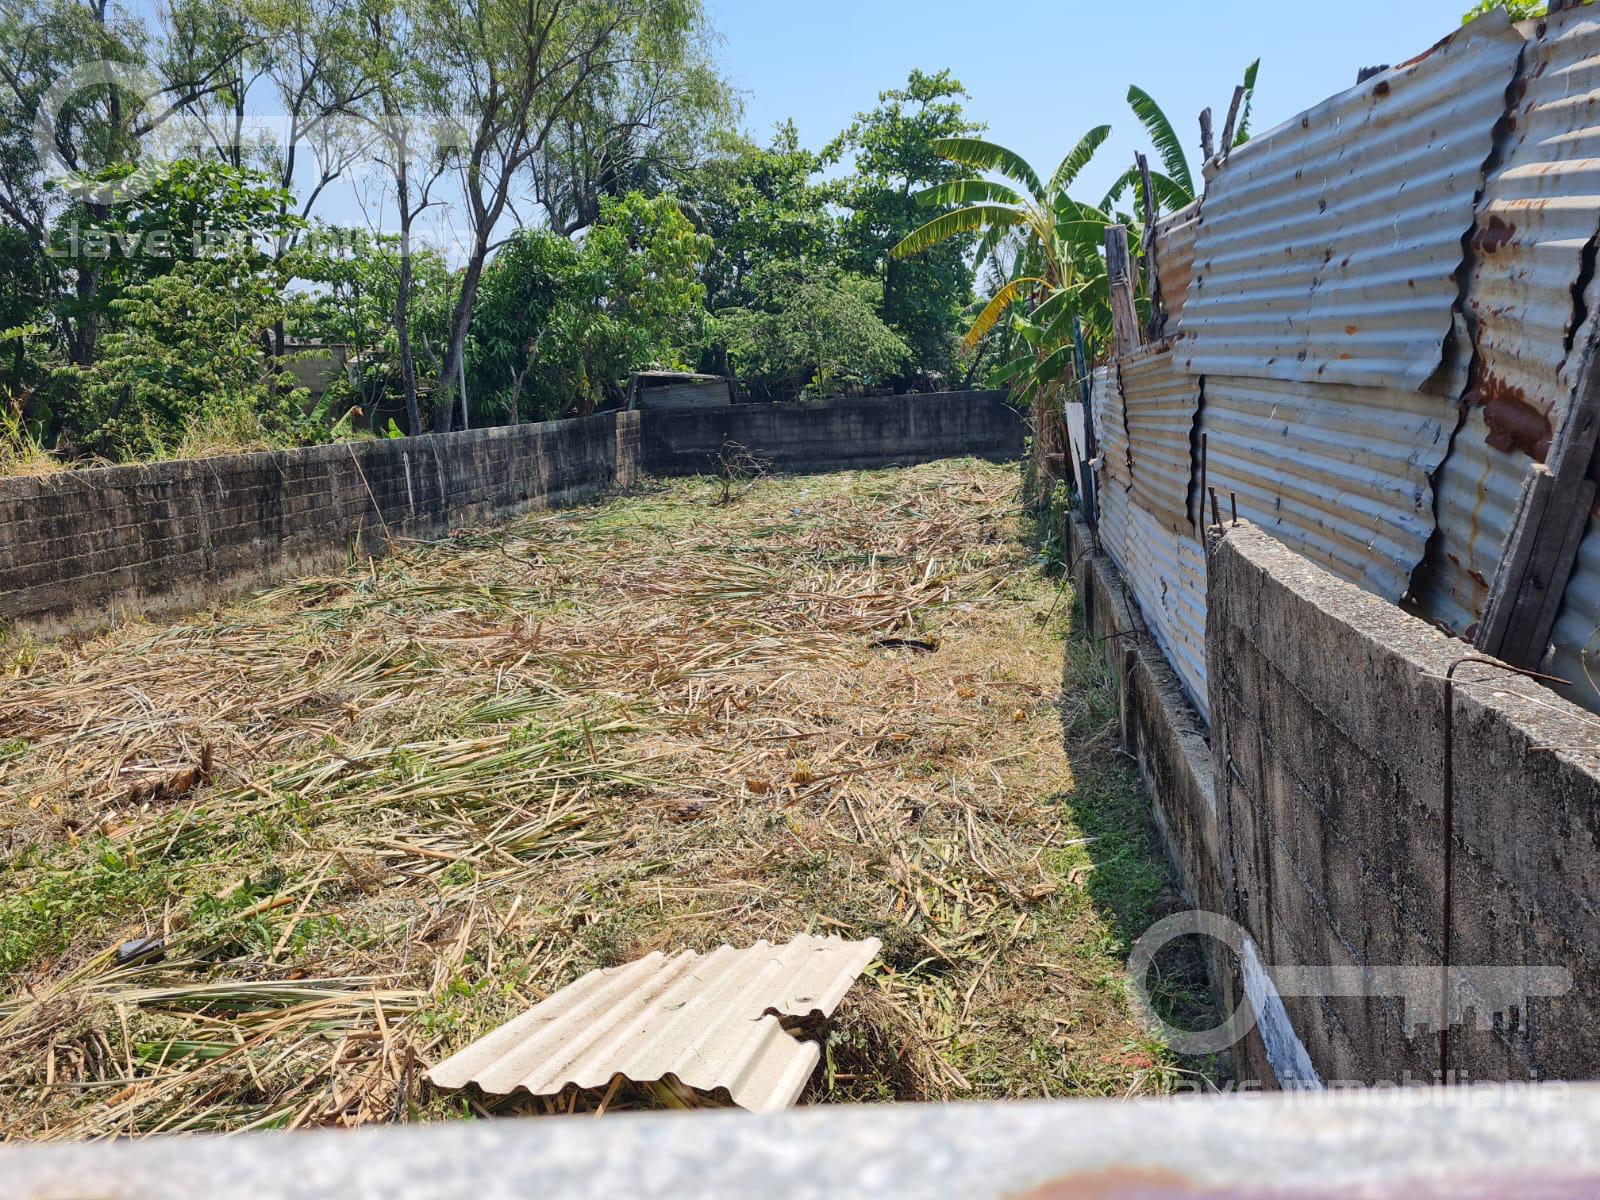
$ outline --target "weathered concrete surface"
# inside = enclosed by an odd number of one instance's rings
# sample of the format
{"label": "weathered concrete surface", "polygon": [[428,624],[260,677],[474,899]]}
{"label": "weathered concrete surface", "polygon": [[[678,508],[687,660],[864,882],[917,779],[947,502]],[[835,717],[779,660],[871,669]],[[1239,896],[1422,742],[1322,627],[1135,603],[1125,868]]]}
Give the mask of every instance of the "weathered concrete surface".
{"label": "weathered concrete surface", "polygon": [[[1207,637],[1225,913],[1251,931],[1268,965],[1354,966],[1381,992],[1372,967],[1440,967],[1445,947],[1443,676],[1471,648],[1311,564],[1258,530],[1242,525],[1215,539],[1210,558]],[[1566,997],[1529,1000],[1512,981],[1509,997],[1469,996],[1492,1029],[1478,1029],[1472,1015],[1451,1037],[1450,1072],[1471,1079],[1592,1078],[1600,1073],[1600,971],[1600,852],[1600,723],[1538,684],[1484,665],[1461,667],[1455,701],[1450,958],[1457,967],[1565,968],[1576,985]],[[1427,1016],[1394,994],[1284,998],[1296,1028],[1324,1079],[1380,1081],[1430,1077],[1439,1067],[1439,1039],[1432,1029],[1408,1038],[1404,1023]]]}
{"label": "weathered concrete surface", "polygon": [[68,472],[42,477],[0,479],[0,621],[43,630],[108,624],[123,613],[153,614],[204,605],[220,593],[342,563],[352,551],[375,552],[402,538],[436,538],[464,524],[575,502],[638,478],[639,414],[618,412],[585,419],[492,428],[468,433],[375,441]]}
{"label": "weathered concrete surface", "polygon": [[1549,1084],[1451,1090],[1423,1089],[1354,1098],[1341,1095],[939,1104],[821,1105],[762,1115],[731,1111],[609,1115],[603,1120],[556,1118],[445,1121],[432,1124],[26,1146],[0,1147],[0,1188],[9,1200],[516,1200],[546,1197],[647,1200],[831,1200],[835,1198],[1005,1200],[1328,1200],[1332,1196],[1370,1200],[1549,1200],[1596,1195],[1600,1185],[1600,1086]]}
{"label": "weathered concrete surface", "polygon": [[743,451],[779,470],[800,472],[902,465],[958,455],[1003,459],[1020,457],[1026,429],[1021,415],[1005,402],[1005,391],[943,393],[776,404],[751,404],[643,414],[643,469],[655,475],[718,473],[726,456]]}
{"label": "weathered concrete surface", "polygon": [[[1218,817],[1212,753],[1205,728],[1128,595],[1114,562],[1094,549],[1087,528],[1075,517],[1068,517],[1066,537],[1074,584],[1085,611],[1085,632],[1096,640],[1120,690],[1123,746],[1135,759],[1151,803],[1154,823],[1188,905],[1203,912],[1225,914],[1230,910],[1220,872]],[[1236,1078],[1251,1084],[1268,1087],[1308,1084],[1293,1068],[1295,1033],[1268,980],[1252,1007],[1256,1022],[1233,1052]],[[1242,963],[1219,942],[1204,939],[1208,972],[1216,1005],[1224,1016],[1249,1001]],[[1269,1052],[1266,1034],[1272,1035],[1273,1052]]]}
{"label": "weathered concrete surface", "polygon": [[780,470],[825,470],[907,463],[957,455],[1016,457],[1023,448],[1022,420],[998,392],[968,392],[792,405],[741,405],[706,411],[608,413],[584,419],[498,427],[468,432],[69,472],[44,477],[0,479],[0,623],[47,632],[107,625],[126,614],[151,615],[199,607],[231,591],[342,563],[349,554],[378,552],[397,539],[438,537],[464,525],[575,502],[636,480],[643,471],[672,474],[718,471],[724,447],[739,444]]}

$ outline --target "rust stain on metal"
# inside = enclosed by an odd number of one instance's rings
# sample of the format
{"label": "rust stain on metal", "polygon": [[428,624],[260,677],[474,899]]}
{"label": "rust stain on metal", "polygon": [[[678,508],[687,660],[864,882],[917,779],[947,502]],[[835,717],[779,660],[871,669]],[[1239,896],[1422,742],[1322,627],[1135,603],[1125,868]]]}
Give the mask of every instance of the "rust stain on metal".
{"label": "rust stain on metal", "polygon": [[1056,1178],[1015,1196],[1014,1200],[1161,1200],[1173,1197],[1191,1198],[1200,1193],[1190,1180],[1176,1171],[1157,1167],[1115,1166]]}
{"label": "rust stain on metal", "polygon": [[454,1089],[472,1084],[489,1094],[555,1095],[565,1087],[600,1088],[620,1076],[637,1083],[672,1080],[705,1093],[725,1093],[736,1104],[753,1112],[787,1109],[799,1097],[821,1054],[817,1043],[793,1038],[777,1018],[818,1019],[831,1013],[881,947],[880,941],[802,936],[781,947],[761,941],[742,951],[725,945],[706,955],[685,951],[670,958],[658,951],[620,968],[593,970],[516,1018],[433,1067],[426,1076],[435,1087]]}
{"label": "rust stain on metal", "polygon": [[1470,398],[1482,406],[1489,431],[1486,441],[1493,448],[1506,452],[1519,451],[1541,463],[1545,461],[1553,436],[1553,428],[1548,414],[1529,402],[1525,394],[1517,387],[1493,376],[1485,376]]}
{"label": "rust stain on metal", "polygon": [[1494,254],[1511,242],[1517,228],[1497,214],[1491,214],[1487,223],[1478,229],[1472,239],[1472,246],[1481,253]]}

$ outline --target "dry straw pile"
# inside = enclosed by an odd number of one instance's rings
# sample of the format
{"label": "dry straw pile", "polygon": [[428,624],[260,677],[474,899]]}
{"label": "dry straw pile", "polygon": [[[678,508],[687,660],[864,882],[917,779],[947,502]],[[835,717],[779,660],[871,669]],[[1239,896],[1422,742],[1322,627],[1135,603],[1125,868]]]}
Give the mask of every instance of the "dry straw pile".
{"label": "dry straw pile", "polygon": [[[674,482],[583,509],[535,516],[296,583],[176,625],[134,624],[78,645],[10,641],[0,691],[0,981],[0,1127],[12,1136],[63,1137],[359,1123],[484,1111],[481,1099],[429,1094],[422,1069],[585,971],[649,952],[829,932],[882,938],[886,948],[834,1021],[808,1100],[985,1097],[1149,1090],[1171,1085],[1177,1069],[1134,1020],[1119,969],[1128,942],[1162,898],[1136,795],[1105,734],[1113,713],[1091,668],[1075,665],[1063,700],[1060,642],[1070,607],[1022,545],[1011,469],[946,462],[910,470],[756,482],[730,500],[714,481]],[[605,1103],[705,1104],[717,1098],[622,1086]],[[570,1094],[522,1110],[590,1109],[603,1098]]]}

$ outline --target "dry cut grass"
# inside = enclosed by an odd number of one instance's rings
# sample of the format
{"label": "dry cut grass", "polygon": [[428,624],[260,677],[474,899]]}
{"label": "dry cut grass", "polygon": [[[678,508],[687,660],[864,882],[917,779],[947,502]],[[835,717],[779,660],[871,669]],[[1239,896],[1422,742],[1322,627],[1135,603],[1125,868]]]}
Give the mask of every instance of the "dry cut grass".
{"label": "dry cut grass", "polygon": [[[961,461],[898,471],[759,481],[730,498],[711,480],[657,485],[598,506],[535,516],[294,583],[175,625],[135,624],[78,644],[10,641],[0,691],[0,1127],[13,1136],[61,1138],[375,1122],[485,1112],[486,1100],[429,1093],[421,1070],[588,970],[667,950],[825,932],[882,938],[885,950],[837,1014],[808,1101],[1124,1094],[1172,1088],[1183,1067],[1135,1019],[1121,967],[1130,940],[1172,899],[1134,782],[1113,748],[1114,707],[1091,652],[1074,642],[1064,691],[1060,662],[1073,607],[1020,536],[1013,470]],[[705,1098],[634,1088],[611,1102],[685,1104]],[[520,1110],[566,1110],[594,1099],[571,1095]]]}

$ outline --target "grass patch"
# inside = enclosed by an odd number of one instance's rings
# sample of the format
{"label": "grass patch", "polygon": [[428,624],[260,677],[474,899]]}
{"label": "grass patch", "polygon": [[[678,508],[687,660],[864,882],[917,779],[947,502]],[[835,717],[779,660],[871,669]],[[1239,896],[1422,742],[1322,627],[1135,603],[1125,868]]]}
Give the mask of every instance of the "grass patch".
{"label": "grass patch", "polygon": [[[0,974],[0,1124],[24,1137],[83,1137],[458,1117],[485,1110],[420,1086],[421,1070],[590,969],[649,953],[827,932],[882,938],[885,949],[825,1031],[825,1064],[806,1094],[810,1102],[1118,1094],[1169,1090],[1189,1067],[1150,1039],[1131,1007],[1122,961],[1171,888],[1148,837],[1148,812],[1107,731],[1115,712],[1091,663],[1072,640],[1073,600],[1022,538],[1012,472],[972,461],[904,470],[650,485],[602,504],[534,516],[292,584],[174,625],[135,624],[89,640],[21,646],[0,683]],[[118,967],[118,946],[158,937],[163,956]],[[692,1098],[641,1087],[613,1103],[682,1106]],[[541,1112],[589,1102],[569,1095],[522,1110]]]}

